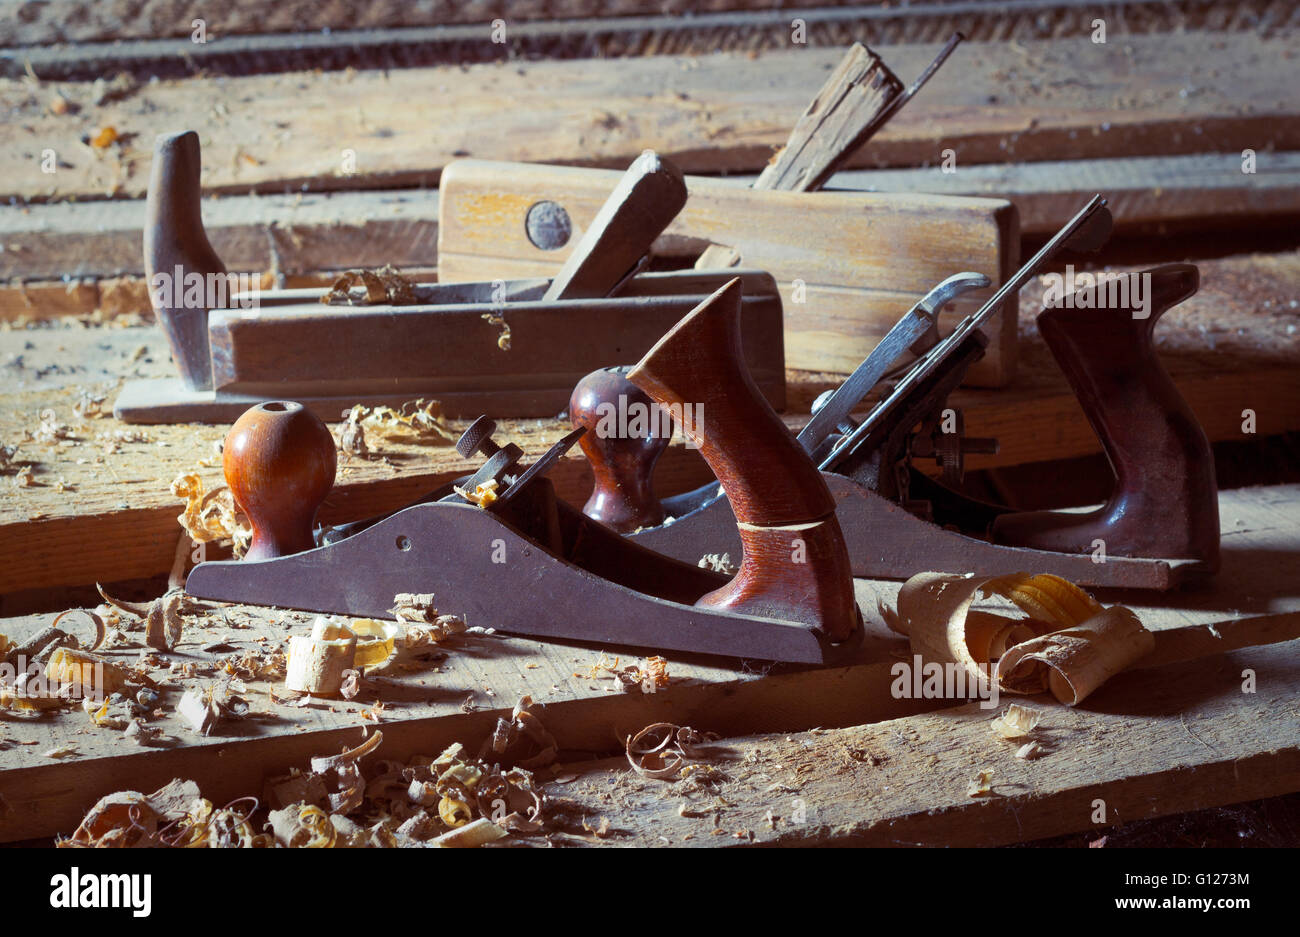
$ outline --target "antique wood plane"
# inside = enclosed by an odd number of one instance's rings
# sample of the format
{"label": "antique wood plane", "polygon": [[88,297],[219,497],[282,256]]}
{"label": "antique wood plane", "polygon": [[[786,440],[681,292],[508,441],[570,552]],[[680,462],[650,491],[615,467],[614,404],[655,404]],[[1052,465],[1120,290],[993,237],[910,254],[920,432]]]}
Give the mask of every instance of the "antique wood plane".
{"label": "antique wood plane", "polygon": [[[1219,549],[1218,504],[1213,459],[1205,434],[1158,359],[1151,336],[1161,315],[1197,291],[1198,269],[1186,264],[1165,265],[1116,281],[1098,281],[1047,306],[1036,322],[1109,457],[1116,481],[1110,500],[1094,511],[1016,512],[960,494],[964,452],[995,451],[996,441],[963,438],[960,413],[946,401],[986,345],[977,325],[1063,247],[1095,250],[1110,234],[1109,214],[1100,195],[1084,208],[978,311],[940,341],[935,314],[954,294],[985,284],[979,273],[959,274],[943,282],[899,320],[884,341],[837,390],[818,399],[812,419],[797,437],[832,491],[856,576],[898,579],[928,569],[999,574],[1030,569],[1059,575],[1081,584],[1164,590],[1217,569]],[[587,433],[580,442],[592,464],[597,486],[583,510],[636,542],[690,563],[708,553],[737,555],[744,549],[726,493],[714,483],[660,502],[653,493],[649,474],[673,429],[662,426],[635,438]],[[641,392],[616,369],[604,369],[578,383],[569,410],[574,427],[590,428],[613,400],[626,408]],[[860,423],[849,415],[892,371],[895,379]],[[931,479],[913,463],[932,458],[941,468],[941,479]],[[921,356],[909,365],[902,356],[909,348]]]}
{"label": "antique wood plane", "polygon": [[[876,54],[856,43],[795,123],[786,143],[750,188],[736,179],[687,177],[688,203],[655,244],[655,254],[706,270],[738,264],[772,273],[784,300],[786,365],[795,369],[848,374],[889,331],[901,306],[909,305],[954,269],[980,272],[996,287],[1016,269],[1019,253],[1019,219],[1011,203],[995,199],[822,190],[835,171],[923,86],[961,40],[957,34],[907,90]],[[592,223],[617,175],[600,169],[462,160],[451,163],[441,177],[438,236],[439,280],[444,283],[555,274],[574,245],[570,234]],[[1014,377],[1017,347],[1016,296],[1010,295],[998,315],[982,324],[990,340],[984,356],[966,372],[967,384],[1001,387]],[[961,296],[943,321],[945,331],[980,306],[976,295]]]}
{"label": "antique wood plane", "polygon": [[634,543],[557,499],[546,471],[586,430],[574,430],[537,461],[521,468],[519,447],[492,441],[493,421],[480,417],[457,443],[463,455],[482,452],[487,460],[472,474],[391,515],[312,535],[315,513],[334,481],[335,449],[328,431],[301,403],[260,403],[235,424],[223,450],[227,482],[255,530],[251,548],[243,560],[202,563],[191,571],[185,589],[196,597],[369,617],[388,617],[397,592],[434,592],[440,609],[464,616],[468,623],[536,637],[815,664],[846,654],[862,633],[845,543],[824,478],[747,374],[740,341],[742,280],[735,277],[674,326],[627,375],[658,406],[692,414],[684,425],[738,508],[739,535],[746,545],[744,566],[733,578],[675,560]]}
{"label": "antique wood plane", "polygon": [[[551,416],[563,409],[575,381],[594,367],[636,360],[675,322],[732,276],[733,272],[643,272],[651,244],[686,202],[686,189],[680,171],[648,150],[611,183],[611,192],[555,278],[500,279],[495,271],[481,283],[410,283],[400,300],[370,279],[365,290],[347,292],[343,305],[325,305],[331,291],[315,289],[260,290],[228,295],[226,269],[206,238],[200,212],[200,151],[196,133],[159,136],[150,181],[144,248],[153,305],[179,371],[179,378],[127,382],[115,404],[115,416],[130,423],[229,422],[253,404],[265,399],[290,398],[331,420],[356,403],[398,405],[415,397],[436,397],[447,415]],[[746,359],[763,394],[779,410],[785,404],[781,300],[773,279],[764,272],[743,271]]]}

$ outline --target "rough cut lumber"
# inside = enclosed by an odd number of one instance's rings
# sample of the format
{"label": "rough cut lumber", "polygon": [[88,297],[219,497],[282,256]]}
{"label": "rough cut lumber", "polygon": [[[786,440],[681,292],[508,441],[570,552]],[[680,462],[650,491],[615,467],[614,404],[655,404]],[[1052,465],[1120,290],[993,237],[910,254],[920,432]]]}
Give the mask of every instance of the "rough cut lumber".
{"label": "rough cut lumber", "polygon": [[1118,232],[1129,234],[1185,234],[1218,228],[1294,225],[1300,213],[1300,152],[1257,152],[1254,173],[1244,173],[1241,152],[1163,156],[958,166],[950,173],[938,167],[847,171],[835,176],[828,187],[887,192],[910,192],[1006,198],[1018,208],[1022,235],[1048,235],[1055,232],[1095,193],[1105,194]]}
{"label": "rough cut lumber", "polygon": [[[435,184],[441,168],[456,156],[624,167],[643,149],[654,148],[690,173],[760,171],[841,54],[841,49],[802,49],[757,55],[721,54],[690,58],[665,56],[607,62],[567,61],[353,72],[168,80],[144,86],[121,100],[94,107],[88,86],[0,80],[0,104],[9,115],[0,160],[11,170],[0,183],[0,195],[25,200],[143,195],[152,137],[159,132],[195,129],[203,136],[205,188],[225,192],[402,187]],[[934,165],[951,149],[960,165],[1032,160],[1300,149],[1295,95],[1300,65],[1286,39],[1192,33],[1133,37],[1109,43],[1038,41],[963,44],[919,96],[856,155],[850,167]],[[878,48],[901,79],[910,80],[935,57],[937,44]],[[124,139],[98,154],[79,141],[111,125]],[[1187,63],[1215,61],[1215,80],[1191,83]],[[58,117],[47,109],[58,93],[81,109]],[[46,148],[57,153],[58,170],[48,175],[40,167]],[[344,173],[345,149],[356,153],[356,173]]]}
{"label": "rough cut lumber", "polygon": [[[1118,230],[1188,233],[1238,225],[1286,224],[1300,214],[1300,152],[1257,153],[1257,173],[1242,174],[1240,153],[960,166],[951,174],[938,169],[850,170],[831,177],[829,189],[1005,198],[1017,207],[1022,235],[1045,235],[1058,230],[1093,193],[1106,194]],[[390,263],[402,269],[436,266],[438,190],[412,189],[282,195],[239,195],[209,198],[203,205],[205,225],[214,247],[231,270],[248,272],[273,270],[288,276]],[[43,287],[29,281],[142,275],[141,229],[145,218],[142,199],[0,206],[0,280],[23,280],[27,292]],[[654,247],[658,257],[689,259],[699,254],[702,243],[686,237],[661,238]],[[33,313],[33,303],[22,300],[19,287],[0,287],[0,320]],[[91,314],[98,296],[92,293],[57,307],[73,314]],[[725,176],[725,185],[746,186],[757,176]]]}
{"label": "rough cut lumber", "polygon": [[[821,188],[834,171],[865,143],[872,128],[905,90],[879,56],[855,42],[793,126],[790,136],[754,181],[752,188],[804,192]],[[724,245],[710,245],[696,261],[697,268],[722,267],[734,265],[738,258],[734,249]]]}
{"label": "rough cut lumber", "polygon": [[[547,786],[550,796],[563,799],[565,814],[610,820],[608,833],[584,842],[617,846],[999,846],[1300,791],[1299,640],[1175,665],[1120,674],[1075,710],[1039,697],[1023,705],[1044,713],[1033,735],[1044,751],[1032,760],[1014,757],[1023,739],[1008,742],[990,730],[995,713],[974,704],[851,728],[728,739],[710,745],[697,764],[719,769],[719,780],[668,782],[637,777],[623,758],[565,767],[579,779]],[[986,771],[991,773],[987,795],[970,795],[971,785]],[[1255,693],[1242,692],[1246,671],[1258,681]]]}
{"label": "rough cut lumber", "polygon": [[[99,795],[121,789],[152,790],[176,776],[196,779],[214,803],[261,791],[262,779],[357,743],[377,695],[386,705],[379,714],[384,759],[435,753],[456,740],[473,750],[524,693],[543,705],[542,718],[565,752],[619,751],[627,735],[654,721],[670,721],[729,736],[879,722],[937,709],[951,701],[897,698],[893,663],[909,658],[905,641],[884,626],[876,607],[895,600],[898,584],[859,580],[855,586],[869,631],[857,661],[816,671],[782,665],[760,671],[741,662],[670,657],[670,685],[651,695],[616,693],[612,683],[590,672],[602,649],[473,635],[451,642],[436,672],[425,668],[385,675],[377,689],[352,701],[317,701],[305,708],[275,704],[268,696],[278,683],[248,680],[252,717],[207,738],[196,737],[172,711],[177,697],[197,681],[178,674],[167,679],[157,725],[177,742],[139,749],[114,730],[94,728],[78,709],[40,720],[6,721],[6,747],[0,749],[0,793],[12,809],[0,820],[0,842],[70,831]],[[1178,713],[1186,711],[1191,731],[1249,765],[1244,787],[1226,787],[1231,799],[1248,799],[1295,788],[1256,786],[1254,764],[1281,769],[1269,751],[1295,746],[1295,646],[1279,645],[1280,658],[1255,650],[1239,665],[1223,651],[1300,639],[1300,553],[1293,548],[1300,525],[1300,486],[1290,485],[1225,493],[1223,572],[1201,591],[1124,599],[1156,635],[1156,649],[1142,667],[1182,667],[1166,679],[1153,669],[1124,676],[1089,699],[1082,711],[1048,710],[1049,759],[1063,759],[1073,786],[1115,778],[1090,746],[1123,741],[1120,752],[1173,745],[1183,757]],[[210,608],[186,621],[184,637],[168,660],[202,665],[227,652],[201,652],[210,642],[223,641],[239,649],[275,647],[309,630],[312,615],[230,605]],[[938,739],[919,764],[943,764],[942,772],[921,772],[953,786],[952,797],[965,797],[965,783],[989,763],[973,763],[992,712],[976,709],[972,715],[946,710],[934,722],[906,720],[858,730],[874,741],[902,732],[913,740]],[[1220,674],[1230,669],[1237,689],[1242,665],[1257,668],[1259,694],[1242,698],[1250,718],[1216,724],[1197,716],[1233,715]],[[0,621],[0,632],[21,642],[50,621],[51,614]],[[899,788],[920,776],[901,750],[879,749],[901,769]],[[1018,775],[998,760],[993,790],[1012,797]],[[1086,745],[1079,737],[1097,712],[1114,715]],[[125,647],[106,656],[131,662],[138,649]],[[64,760],[43,755],[64,744],[75,748]],[[1119,800],[1115,820],[1129,819],[1127,800]],[[1292,784],[1294,775],[1276,769],[1275,783]],[[623,664],[639,657],[616,648]],[[1268,704],[1272,715],[1261,719],[1257,711]],[[1070,750],[1089,756],[1077,762]],[[1167,772],[1162,757],[1152,763]],[[434,570],[428,588],[437,590]]]}
{"label": "rough cut lumber", "polygon": [[[436,267],[437,190],[415,190],[206,198],[202,206],[205,228],[216,251],[230,271],[295,274],[392,264],[401,267]],[[143,199],[62,203],[0,208],[0,236],[6,248],[0,254],[0,279],[81,279],[143,274],[142,233],[146,215]]]}
{"label": "rough cut lumber", "polygon": [[[911,305],[954,271],[968,270],[987,275],[993,287],[953,302],[942,320],[946,329],[975,310],[1018,267],[1019,239],[1014,210],[1000,200],[931,197],[926,195],[776,191],[741,187],[694,175],[687,179],[689,197],[685,207],[665,231],[663,239],[685,236],[735,250],[743,267],[768,271],[780,285],[785,315],[785,360],[792,369],[847,373],[853,370]],[[455,163],[445,173],[440,193],[439,276],[442,283],[555,275],[621,176],[618,172],[553,166],[514,165],[468,160]],[[969,373],[969,384],[1001,387],[1015,374],[1015,308],[1011,304],[989,324],[987,356]],[[531,206],[542,200],[559,203],[571,218],[575,234],[563,248],[543,251],[530,241],[524,223]]]}

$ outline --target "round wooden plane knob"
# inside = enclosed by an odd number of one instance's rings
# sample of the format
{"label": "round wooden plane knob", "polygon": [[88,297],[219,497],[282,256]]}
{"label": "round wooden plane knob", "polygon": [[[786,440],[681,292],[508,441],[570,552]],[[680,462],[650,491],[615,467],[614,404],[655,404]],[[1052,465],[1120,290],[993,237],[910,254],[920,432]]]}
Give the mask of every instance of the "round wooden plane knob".
{"label": "round wooden plane knob", "polygon": [[655,464],[670,442],[672,429],[671,418],[641,389],[629,381],[617,369],[601,369],[588,374],[575,387],[569,403],[569,416],[572,427],[587,429],[578,442],[591,465],[594,478],[593,492],[583,508],[585,514],[621,533],[658,525],[664,521],[664,511],[653,491],[652,477]]}
{"label": "round wooden plane knob", "polygon": [[226,481],[238,506],[249,519],[254,535],[245,559],[256,560],[285,556],[314,548],[313,529],[318,508],[333,486],[336,469],[336,443],[322,421],[299,403],[287,401],[269,401],[250,408],[235,422],[225,440],[222,460]]}
{"label": "round wooden plane knob", "polygon": [[741,280],[733,279],[676,324],[628,374],[629,380],[641,387],[662,407],[669,409],[719,479],[737,517],[744,553],[740,571],[729,584],[702,597],[696,605],[725,608],[733,612],[804,622],[836,642],[846,639],[860,626],[847,548],[835,512],[835,502],[820,472],[757,388],[745,366],[740,339]]}

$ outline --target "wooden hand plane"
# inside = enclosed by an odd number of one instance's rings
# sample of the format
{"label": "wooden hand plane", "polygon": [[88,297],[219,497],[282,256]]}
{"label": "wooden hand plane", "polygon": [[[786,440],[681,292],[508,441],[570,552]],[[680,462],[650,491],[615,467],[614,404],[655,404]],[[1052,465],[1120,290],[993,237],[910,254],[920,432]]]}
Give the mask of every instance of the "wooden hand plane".
{"label": "wooden hand plane", "polygon": [[741,281],[737,277],[709,297],[668,332],[627,375],[657,406],[691,414],[688,429],[738,509],[739,536],[747,546],[744,565],[734,579],[675,560],[636,544],[557,499],[546,471],[585,431],[575,429],[535,463],[521,468],[519,447],[492,441],[493,422],[480,417],[457,443],[463,453],[483,452],[487,459],[476,472],[391,515],[323,533],[315,547],[306,535],[333,476],[334,446],[323,426],[299,403],[275,402],[256,406],[235,425],[225,447],[225,471],[232,493],[255,529],[247,559],[200,564],[191,571],[185,589],[196,597],[369,617],[388,617],[397,592],[434,592],[440,609],[464,616],[466,623],[529,636],[765,660],[823,664],[849,651],[862,632],[845,545],[823,477],[748,375],[740,343]]}
{"label": "wooden hand plane", "polygon": [[[354,305],[324,305],[322,289],[255,290],[228,296],[228,275],[204,232],[200,209],[200,152],[197,134],[190,132],[158,137],[149,188],[144,248],[152,302],[180,373],[178,378],[128,382],[115,403],[115,416],[128,422],[229,421],[260,400],[283,398],[297,401],[330,420],[355,404],[396,406],[416,397],[437,398],[447,416],[550,416],[562,410],[575,381],[598,365],[636,360],[678,319],[734,275],[742,276],[746,361],[765,396],[777,409],[784,408],[784,354],[781,299],[773,279],[764,272],[643,272],[653,242],[680,210],[688,197],[682,175],[673,165],[648,150],[620,177],[555,278],[492,279],[481,282],[413,284],[407,303],[370,302],[357,294]],[[499,341],[505,326],[510,329],[509,347]]]}
{"label": "wooden hand plane", "polygon": [[[1195,292],[1199,281],[1195,266],[1175,263],[1128,276],[1128,282],[1101,282],[1062,298],[1038,315],[1038,326],[1102,444],[1115,474],[1115,488],[1106,504],[1092,512],[1023,512],[974,500],[954,489],[961,479],[964,452],[995,451],[996,441],[962,437],[960,413],[946,402],[987,341],[976,327],[1007,294],[1018,290],[1059,248],[1094,249],[1109,235],[1109,215],[1100,196],[1081,211],[976,313],[939,341],[934,313],[954,294],[987,282],[975,273],[946,279],[901,319],[875,350],[836,392],[819,399],[812,419],[798,436],[833,494],[856,576],[902,579],[924,570],[970,571],[993,575],[1030,569],[1056,574],[1084,585],[1163,589],[1217,570],[1219,547],[1217,491],[1210,443],[1160,362],[1151,339],[1160,315]],[[671,432],[649,438],[600,438],[589,432],[580,441],[592,465],[597,486],[584,511],[639,543],[690,563],[709,553],[736,553],[744,548],[727,495],[714,483],[660,502],[651,492],[650,473]],[[569,402],[574,427],[591,427],[599,408],[620,397],[638,401],[640,391],[616,371],[604,369],[580,381]],[[849,415],[909,349],[920,354],[860,423]],[[926,457],[942,466],[941,479],[931,479],[912,463]]]}

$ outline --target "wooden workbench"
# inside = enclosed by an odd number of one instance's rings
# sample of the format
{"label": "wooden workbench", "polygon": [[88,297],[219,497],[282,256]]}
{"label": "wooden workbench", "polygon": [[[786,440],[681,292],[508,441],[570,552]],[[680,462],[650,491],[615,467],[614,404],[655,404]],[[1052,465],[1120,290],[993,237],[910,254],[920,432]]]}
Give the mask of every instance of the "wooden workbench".
{"label": "wooden workbench", "polygon": [[[882,623],[878,603],[892,603],[899,584],[859,579],[856,587],[869,634],[854,663],[821,670],[669,655],[670,685],[652,694],[618,692],[617,683],[591,669],[604,657],[639,660],[624,650],[475,634],[447,642],[445,659],[378,677],[355,701],[316,700],[304,708],[271,699],[278,682],[247,679],[251,715],[205,738],[194,733],[173,709],[183,691],[215,680],[219,661],[244,650],[282,648],[290,635],[308,632],[312,615],[209,603],[187,621],[183,642],[150,672],[163,688],[156,724],[165,735],[151,747],[139,747],[113,729],[96,727],[78,707],[32,719],[7,714],[0,751],[0,792],[10,809],[0,822],[0,841],[67,833],[100,795],[121,789],[153,790],[175,777],[195,778],[214,803],[260,793],[263,780],[360,741],[365,731],[382,729],[385,759],[433,753],[458,740],[473,752],[524,694],[542,705],[543,721],[569,759],[620,749],[625,738],[651,722],[670,721],[725,736],[713,763],[728,778],[696,813],[711,820],[682,823],[676,806],[699,799],[693,786],[628,777],[626,762],[567,763],[552,793],[585,815],[615,814],[616,842],[694,842],[698,845],[777,840],[992,844],[1089,828],[1088,810],[1059,810],[1059,803],[1104,786],[1120,821],[1289,792],[1300,786],[1300,549],[1300,485],[1230,491],[1222,494],[1223,569],[1210,585],[1167,595],[1099,593],[1105,601],[1124,601],[1158,634],[1154,654],[1073,711],[1040,697],[1031,703],[1046,712],[1048,753],[1029,763],[1017,763],[985,724],[995,713],[975,705],[923,714],[949,705],[948,701],[895,699],[891,665],[910,656],[905,642]],[[814,821],[801,825],[760,823],[798,793],[814,806]],[[50,622],[52,614],[0,620],[0,632],[19,642]],[[972,803],[964,788],[978,770],[995,769],[994,797]],[[132,664],[141,653],[138,644],[106,652],[110,659]],[[1257,693],[1241,693],[1242,669],[1256,669]],[[816,734],[747,738],[755,732],[797,732],[817,727]],[[1094,772],[1099,745],[1109,752],[1102,775]],[[847,783],[858,792],[851,800],[830,794]],[[904,784],[923,765],[923,786]],[[1023,835],[1011,826],[1013,813],[1026,825]],[[744,836],[713,839],[715,829]]]}
{"label": "wooden workbench", "polygon": [[[0,486],[0,633],[21,640],[69,604],[62,591],[162,576],[172,567],[180,532],[171,480],[190,470],[218,485],[220,426],[131,427],[72,409],[85,392],[102,397],[105,414],[125,378],[170,376],[165,344],[148,316],[139,239],[151,136],[192,127],[203,136],[205,212],[215,245],[232,270],[261,272],[277,285],[317,285],[342,268],[393,263],[410,273],[436,271],[440,171],[459,156],[620,167],[651,146],[692,173],[754,176],[852,38],[866,36],[905,81],[915,76],[954,27],[973,38],[832,184],[852,188],[1005,197],[1015,204],[1030,249],[1097,190],[1111,196],[1118,236],[1098,263],[1122,270],[1189,258],[1201,267],[1202,291],[1166,315],[1156,334],[1162,358],[1214,442],[1237,442],[1300,429],[1300,255],[1294,232],[1300,205],[1300,63],[1289,28],[1187,2],[1131,4],[1099,45],[1072,3],[1033,0],[1002,19],[941,6],[807,10],[811,47],[789,48],[787,21],[744,0],[710,3],[715,18],[687,29],[642,0],[581,0],[573,31],[598,38],[580,47],[545,23],[511,24],[520,41],[570,50],[553,59],[284,71],[259,31],[302,28],[298,4],[249,17],[228,0],[213,8],[231,42],[198,51],[203,73],[127,84],[96,104],[91,83],[57,77],[167,50],[75,45],[61,59],[36,50],[26,69],[0,54],[0,105],[10,117],[0,157],[11,170],[0,187],[0,444],[18,447]],[[608,649],[475,633],[448,643],[445,658],[380,676],[357,700],[281,705],[267,680],[249,680],[250,717],[198,737],[172,711],[184,689],[210,681],[225,650],[281,647],[310,622],[300,613],[207,604],[187,622],[183,643],[154,670],[163,687],[160,743],[142,748],[73,709],[30,720],[0,713],[0,841],[68,833],[99,794],[192,776],[214,803],[261,792],[262,779],[383,730],[382,758],[401,758],[460,740],[474,750],[522,695],[533,696],[564,757],[549,779],[552,842],[627,844],[1001,844],[1096,828],[1092,802],[1105,800],[1108,824],[1300,790],[1300,485],[1223,492],[1224,570],[1207,586],[1165,596],[1101,594],[1131,605],[1157,634],[1156,652],[1073,710],[1038,698],[1045,756],[1026,762],[988,730],[989,710],[891,697],[889,668],[907,649],[876,617],[898,584],[858,582],[871,636],[853,663],[819,671],[670,656],[671,685],[652,695],[619,692],[594,666]],[[1020,294],[1020,371],[1008,388],[958,392],[970,435],[999,437],[999,453],[969,459],[970,469],[1025,466],[1097,453],[1098,444],[1032,325],[1044,286],[1033,282]],[[450,446],[370,439],[374,459],[344,458],[320,519],[333,523],[394,509],[470,468]],[[138,4],[59,0],[0,28],[4,44],[153,38]],[[660,719],[723,735],[684,781],[639,778],[617,756],[627,734]],[[364,27],[455,28],[428,41],[454,51],[481,25],[477,4],[435,5],[436,11],[374,3]],[[658,467],[660,494],[689,489],[711,477],[698,454],[674,444]],[[499,432],[536,458],[567,428],[558,420],[503,421]],[[787,422],[794,428],[834,375],[790,371]],[[562,497],[584,500],[591,474],[575,452],[551,472]],[[685,263],[701,245],[666,241],[655,246],[662,261]],[[66,439],[37,439],[43,418],[71,427]],[[970,781],[991,770],[988,796],[970,797]],[[43,148],[58,151],[57,172],[40,171]],[[582,58],[593,50],[644,53],[610,60]],[[100,149],[86,144],[108,126],[117,140]],[[356,173],[338,170],[343,149],[356,152]],[[32,486],[13,485],[15,467],[30,468]],[[140,648],[124,646],[109,654],[133,662]],[[1242,693],[1244,671],[1255,673],[1256,693]],[[608,818],[603,837],[581,824]]]}

